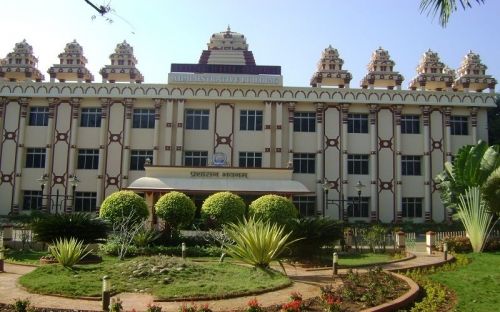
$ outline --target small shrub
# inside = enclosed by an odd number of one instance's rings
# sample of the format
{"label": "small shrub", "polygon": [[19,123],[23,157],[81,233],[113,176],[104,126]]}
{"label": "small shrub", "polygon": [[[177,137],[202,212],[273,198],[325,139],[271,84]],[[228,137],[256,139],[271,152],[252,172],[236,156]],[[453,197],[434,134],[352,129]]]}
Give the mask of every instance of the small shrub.
{"label": "small shrub", "polygon": [[84,213],[73,213],[71,214],[47,214],[34,220],[31,227],[37,241],[48,243],[52,243],[59,238],[72,238],[82,241],[86,244],[96,243],[104,240],[107,236],[108,227],[103,220],[94,218],[90,214]]}
{"label": "small shrub", "polygon": [[293,300],[289,302],[282,305],[281,310],[283,312],[298,312],[302,311],[302,300]]}
{"label": "small shrub", "polygon": [[257,219],[262,219],[262,220],[285,225],[290,223],[292,219],[296,218],[298,215],[298,210],[290,200],[285,197],[276,195],[264,195],[253,201],[249,206],[249,215]]}
{"label": "small shrub", "polygon": [[146,312],[162,312],[162,308],[163,307],[159,306],[152,304],[148,304],[147,307]]}
{"label": "small shrub", "polygon": [[500,237],[492,237],[490,236],[486,243],[484,250],[485,251],[490,251],[488,252],[495,251],[499,251],[500,249]]}
{"label": "small shrub", "polygon": [[328,218],[304,218],[300,219],[293,219],[290,226],[293,231],[293,238],[303,238],[292,247],[292,255],[295,257],[311,259],[310,258],[316,255],[321,256],[321,248],[328,245],[333,246],[334,242],[342,238],[341,226],[339,222]]}
{"label": "small shrub", "polygon": [[149,213],[147,205],[145,201],[142,197],[131,191],[119,191],[110,195],[102,202],[99,213],[99,216],[103,219],[107,220],[113,224],[120,223],[124,218],[129,219],[132,224],[140,223],[148,217]]}
{"label": "small shrub", "polygon": [[133,243],[136,247],[140,248],[144,248],[149,246],[161,236],[161,233],[157,230],[153,228],[142,228],[142,229],[138,231],[135,235],[133,239]]}
{"label": "small shrub", "polygon": [[195,305],[197,304],[191,304],[189,307],[187,304],[183,304],[179,307],[178,312],[212,312],[212,309],[210,309],[208,304],[203,304],[199,306]]}
{"label": "small shrub", "polygon": [[[118,256],[121,248],[122,248],[122,244],[118,235],[112,234],[105,243],[100,245],[99,247],[100,251],[108,255],[117,256]],[[138,248],[134,245],[128,245],[124,251],[124,256],[134,256],[139,254],[139,252]]]}
{"label": "small shrub", "polygon": [[162,196],[155,205],[155,210],[157,215],[166,222],[169,226],[175,230],[178,230],[183,227],[189,226],[193,221],[196,211],[196,207],[192,200],[186,195],[180,192],[172,191]]}
{"label": "small shrub", "polygon": [[240,220],[244,217],[246,206],[242,198],[235,194],[228,192],[218,192],[205,199],[201,208],[201,216],[205,224],[210,224],[216,227],[221,226],[225,224],[238,222]]}
{"label": "small shrub", "polygon": [[83,245],[83,241],[78,241],[73,238],[68,239],[66,238],[60,238],[62,239],[57,239],[54,245],[49,246],[50,252],[54,257],[62,266],[71,268],[89,253]]}
{"label": "small shrub", "polygon": [[442,241],[448,243],[448,250],[457,253],[465,253],[470,252],[472,251],[472,247],[469,238],[468,238],[464,236],[458,236],[454,237],[447,237]]}
{"label": "small shrub", "polygon": [[123,311],[123,307],[122,302],[119,298],[112,298],[109,307],[109,312],[119,312]]}
{"label": "small shrub", "polygon": [[247,307],[246,312],[263,312],[263,308],[262,307],[258,302],[256,298],[253,298],[247,302]]}
{"label": "small shrub", "polygon": [[29,299],[16,299],[14,305],[14,311],[17,312],[26,312],[28,311],[30,306],[30,302]]}

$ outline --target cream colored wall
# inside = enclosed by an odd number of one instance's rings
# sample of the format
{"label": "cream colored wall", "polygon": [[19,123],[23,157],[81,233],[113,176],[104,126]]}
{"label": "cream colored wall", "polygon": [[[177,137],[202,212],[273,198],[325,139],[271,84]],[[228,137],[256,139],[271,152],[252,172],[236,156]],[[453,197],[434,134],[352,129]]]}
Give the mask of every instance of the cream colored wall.
{"label": "cream colored wall", "polygon": [[[258,131],[240,131],[240,114],[242,110],[260,110],[264,113],[265,108],[263,102],[258,102],[250,103],[242,101],[235,102],[234,127],[234,135],[233,133],[234,142],[233,149],[234,147],[233,163],[232,161],[233,166],[238,166],[239,160],[239,152],[260,152],[264,156],[264,132],[265,124],[262,125],[262,130]],[[223,120],[220,122],[228,122]]]}
{"label": "cream colored wall", "polygon": [[[209,130],[190,130],[186,129],[185,124],[183,128],[184,134],[183,151],[208,151],[208,162],[211,163],[213,153],[214,149],[214,143],[215,111],[215,103],[204,101],[187,101],[185,104],[185,110],[190,109],[209,109]],[[178,141],[176,144],[180,145]]]}

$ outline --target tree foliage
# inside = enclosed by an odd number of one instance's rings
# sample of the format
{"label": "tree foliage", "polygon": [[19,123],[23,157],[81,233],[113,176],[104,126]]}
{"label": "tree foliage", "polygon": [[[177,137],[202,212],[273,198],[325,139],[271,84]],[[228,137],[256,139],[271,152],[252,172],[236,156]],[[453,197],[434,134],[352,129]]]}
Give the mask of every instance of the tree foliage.
{"label": "tree foliage", "polygon": [[201,208],[201,218],[208,224],[214,224],[217,226],[221,226],[225,224],[238,222],[240,220],[244,217],[246,206],[242,198],[235,194],[228,192],[218,192],[205,199]]}
{"label": "tree foliage", "polygon": [[186,195],[180,192],[173,191],[164,195],[159,199],[155,205],[155,210],[158,216],[165,221],[168,225],[174,229],[178,229],[182,227],[189,226],[192,222],[194,218],[196,210],[196,207],[192,200]]}
{"label": "tree foliage", "polygon": [[143,198],[132,191],[118,191],[108,196],[102,203],[100,209],[99,216],[103,219],[110,221],[112,224],[116,223],[120,223],[122,219],[126,218],[130,220],[131,224],[140,223],[148,217],[149,213],[147,205]]}
{"label": "tree foliage", "polygon": [[422,13],[426,12],[435,16],[439,13],[439,21],[442,27],[446,27],[448,23],[450,17],[453,12],[457,11],[458,7],[457,3],[459,3],[463,9],[471,8],[474,1],[478,4],[484,4],[485,0],[425,0],[421,0],[420,5],[420,9]]}
{"label": "tree foliage", "polygon": [[298,210],[288,198],[281,196],[271,194],[262,196],[252,202],[249,206],[249,215],[262,220],[276,223],[281,224],[289,224],[293,218],[297,218],[298,214]]}

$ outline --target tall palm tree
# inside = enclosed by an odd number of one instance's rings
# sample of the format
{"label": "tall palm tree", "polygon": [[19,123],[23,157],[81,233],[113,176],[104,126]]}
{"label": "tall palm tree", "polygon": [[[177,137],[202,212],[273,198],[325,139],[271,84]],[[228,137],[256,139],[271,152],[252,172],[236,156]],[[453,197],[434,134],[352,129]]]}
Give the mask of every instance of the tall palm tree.
{"label": "tall palm tree", "polygon": [[474,1],[478,4],[483,4],[486,0],[421,0],[420,5],[420,9],[422,13],[426,12],[435,16],[439,11],[439,21],[442,27],[446,27],[447,24],[452,13],[458,9],[457,2],[459,3],[463,9],[471,8]]}

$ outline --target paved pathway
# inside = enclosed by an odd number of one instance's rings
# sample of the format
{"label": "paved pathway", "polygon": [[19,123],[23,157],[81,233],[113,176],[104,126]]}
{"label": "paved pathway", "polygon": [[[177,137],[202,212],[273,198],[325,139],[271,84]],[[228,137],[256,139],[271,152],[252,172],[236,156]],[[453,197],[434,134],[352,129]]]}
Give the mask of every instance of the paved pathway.
{"label": "paved pathway", "polygon": [[[210,308],[216,311],[226,311],[245,308],[248,301],[255,297],[266,306],[281,304],[288,301],[289,296],[292,291],[299,291],[305,299],[318,296],[320,285],[335,283],[331,270],[308,270],[287,265],[286,269],[289,276],[294,281],[293,285],[284,289],[259,295],[220,300],[215,300],[196,302],[196,304],[208,303]],[[101,311],[101,302],[94,300],[73,299],[51,296],[32,294],[19,287],[17,282],[19,277],[35,269],[34,267],[24,266],[5,263],[5,273],[0,273],[0,303],[12,303],[18,298],[24,299],[28,298],[33,305],[38,307],[61,308],[79,310],[86,310]],[[414,267],[435,265],[443,262],[443,257],[440,253],[430,256],[418,252],[416,258],[402,262],[386,264],[382,266],[384,270],[396,271]],[[152,303],[154,298],[150,295],[135,293],[122,293],[116,296],[120,298],[126,310],[144,311],[148,303]],[[176,311],[181,304],[180,302],[157,302],[156,305],[161,305],[164,311]],[[345,273],[344,269],[338,273]]]}

